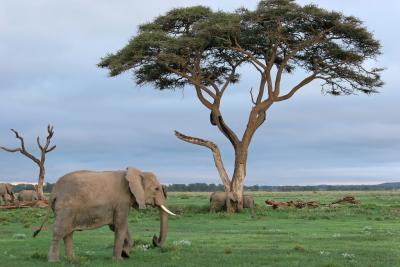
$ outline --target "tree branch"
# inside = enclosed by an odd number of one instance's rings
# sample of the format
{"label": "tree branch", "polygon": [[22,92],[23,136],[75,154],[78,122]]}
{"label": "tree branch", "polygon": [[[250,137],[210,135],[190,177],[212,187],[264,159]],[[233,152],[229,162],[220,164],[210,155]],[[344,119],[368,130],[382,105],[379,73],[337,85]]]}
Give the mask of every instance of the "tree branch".
{"label": "tree branch", "polygon": [[16,138],[20,140],[20,148],[12,149],[1,147],[4,150],[8,152],[14,153],[15,152],[19,152],[27,157],[33,161],[37,164],[40,165],[40,160],[33,155],[28,152],[25,147],[24,140],[19,134],[16,130],[12,129],[11,130],[15,135]]}
{"label": "tree branch", "polygon": [[317,77],[317,73],[313,73],[313,74],[309,76],[304,79],[298,84],[289,91],[290,92],[282,96],[278,97],[275,98],[276,103],[277,102],[289,99],[291,97],[300,89],[312,81]]}
{"label": "tree branch", "polygon": [[239,142],[239,140],[237,136],[228,126],[223,119],[219,109],[218,109],[215,111],[216,123],[219,129],[229,140],[235,149],[236,149]]}
{"label": "tree branch", "polygon": [[224,185],[226,191],[230,191],[230,180],[224,167],[223,161],[222,160],[220,151],[217,145],[210,141],[185,135],[177,131],[175,131],[175,133],[176,137],[186,142],[198,145],[209,148],[212,151],[215,165],[219,173],[221,179]]}
{"label": "tree branch", "polygon": [[40,137],[38,136],[36,140],[37,142],[37,144],[40,150],[43,151],[44,149],[40,142]]}
{"label": "tree branch", "polygon": [[[54,127],[50,125],[49,124],[47,128],[48,134],[45,147],[44,148],[45,153],[46,151],[51,152],[47,150],[49,149],[48,148],[51,142],[51,138],[53,137],[54,133]],[[51,149],[53,150],[55,147],[55,146]]]}
{"label": "tree branch", "polygon": [[52,151],[56,148],[56,145],[55,145],[49,149],[46,150],[46,153],[48,153]]}
{"label": "tree branch", "polygon": [[0,146],[1,149],[5,151],[13,153],[16,152],[20,152],[20,148],[12,149],[11,149],[4,147]]}
{"label": "tree branch", "polygon": [[[324,37],[325,31],[318,35],[313,38],[305,40],[294,49],[286,56],[284,58],[279,67],[276,75],[275,82],[274,95],[278,96],[280,92],[280,85],[283,72],[288,63],[290,59],[300,51],[308,46],[310,46],[319,43]],[[326,41],[329,40],[328,38]]]}
{"label": "tree branch", "polygon": [[250,92],[251,100],[254,105],[256,105],[257,104],[254,99],[252,91],[254,89],[252,88],[251,87]]}
{"label": "tree branch", "polygon": [[249,52],[248,52],[244,49],[237,43],[236,42],[236,46],[229,47],[235,51],[243,53],[249,60],[250,58],[250,62],[253,62],[257,67],[257,70],[260,71],[261,71],[258,67],[261,67],[264,71],[266,68],[265,64],[264,64],[256,58]]}
{"label": "tree branch", "polygon": [[201,103],[210,110],[214,109],[213,108],[213,104],[208,101],[203,95],[201,89],[202,88],[200,88],[196,85],[195,84],[195,88],[197,96]]}
{"label": "tree branch", "polygon": [[183,77],[187,79],[202,90],[204,91],[213,98],[215,99],[216,97],[215,93],[214,93],[208,88],[199,81],[182,72],[170,67],[169,66],[165,64],[165,67],[170,71],[179,76]]}

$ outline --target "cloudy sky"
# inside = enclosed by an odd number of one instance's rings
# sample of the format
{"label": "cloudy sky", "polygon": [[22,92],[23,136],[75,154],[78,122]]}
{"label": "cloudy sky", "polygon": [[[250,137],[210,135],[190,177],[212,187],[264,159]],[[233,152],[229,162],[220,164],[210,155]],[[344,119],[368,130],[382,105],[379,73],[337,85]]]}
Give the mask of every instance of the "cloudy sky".
{"label": "cloudy sky", "polygon": [[[56,150],[48,154],[47,179],[52,182],[67,172],[82,169],[104,170],[123,169],[127,166],[135,166],[141,169],[155,171],[162,183],[220,182],[209,150],[179,141],[172,132],[176,129],[187,134],[212,140],[220,146],[227,169],[232,171],[233,151],[228,142],[208,121],[209,115],[194,96],[192,88],[160,93],[149,86],[137,88],[130,74],[108,79],[106,71],[95,67],[101,57],[124,46],[137,29],[138,25],[147,22],[174,7],[205,5],[214,9],[233,10],[241,6],[255,8],[257,1],[233,0],[214,1],[176,0],[117,1],[59,0],[5,0],[0,2],[0,145],[17,147],[18,143],[9,129],[14,127],[24,136],[30,150],[36,153],[35,140],[37,135],[46,137],[46,124],[54,124]],[[395,0],[369,1],[317,0],[313,2],[323,7],[359,17],[383,44],[383,54],[376,64],[387,68],[382,77],[386,84],[378,95],[334,97],[321,94],[319,83],[313,83],[288,101],[277,104],[270,110],[267,123],[257,132],[250,149],[246,184],[290,185],[297,184],[361,184],[400,181],[400,83],[397,77],[400,73],[397,28],[400,23],[400,2]],[[248,89],[257,85],[258,75],[244,69],[241,83],[229,93],[223,103],[223,113],[228,123],[240,134],[244,129],[250,101]],[[0,152],[0,181],[36,181],[37,169],[30,160],[20,155]],[[294,75],[286,78],[284,84],[302,77]],[[301,0],[302,5],[312,1]]]}

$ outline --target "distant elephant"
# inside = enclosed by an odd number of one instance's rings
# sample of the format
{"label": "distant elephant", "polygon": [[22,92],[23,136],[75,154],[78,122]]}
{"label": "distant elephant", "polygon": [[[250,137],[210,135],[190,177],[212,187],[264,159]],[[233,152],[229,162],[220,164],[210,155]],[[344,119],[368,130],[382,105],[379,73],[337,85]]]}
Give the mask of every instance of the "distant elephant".
{"label": "distant elephant", "polygon": [[11,195],[10,194],[6,194],[5,196],[5,200],[9,203],[13,203],[14,202]]}
{"label": "distant elephant", "polygon": [[[231,192],[228,193],[224,192],[213,192],[210,197],[210,213],[213,213],[219,211],[226,211],[233,208],[234,209],[233,205],[238,205],[238,200],[237,195]],[[243,195],[243,208],[247,208],[251,209],[251,212],[254,213],[254,200],[253,196]]]}
{"label": "distant elephant", "polygon": [[253,197],[249,195],[243,195],[243,208],[247,208],[250,209],[252,215],[255,216],[254,212],[255,202]]}
{"label": "distant elephant", "polygon": [[0,195],[3,200],[4,203],[7,204],[11,201],[12,202],[14,202],[15,199],[13,191],[13,185],[9,183],[0,183]]}
{"label": "distant elephant", "polygon": [[19,201],[34,201],[39,199],[37,192],[34,190],[23,190],[18,193],[18,197],[17,197]]}
{"label": "distant elephant", "polygon": [[[61,238],[64,242],[67,258],[74,258],[73,245],[73,232],[79,230],[94,229],[106,225],[114,232],[114,240],[113,259],[120,260],[124,257],[129,257],[129,252],[134,243],[128,230],[128,214],[131,207],[144,209],[148,206],[159,208],[160,216],[160,233],[159,238],[154,234],[153,245],[161,247],[166,239],[168,227],[168,214],[175,215],[165,207],[166,201],[166,193],[154,174],[149,172],[142,172],[137,169],[128,167],[126,171],[107,171],[103,172],[85,171],[72,172],[60,178],[55,184],[50,197],[49,204],[55,215],[55,221],[53,227],[53,239],[48,255],[48,262],[59,261],[59,249]],[[47,217],[39,229],[35,232],[34,237],[39,233],[49,216]]]}
{"label": "distant elephant", "polygon": [[227,193],[225,192],[213,192],[210,197],[210,213],[218,212],[219,211],[233,211],[237,209],[238,202],[238,198],[236,194],[232,192]]}

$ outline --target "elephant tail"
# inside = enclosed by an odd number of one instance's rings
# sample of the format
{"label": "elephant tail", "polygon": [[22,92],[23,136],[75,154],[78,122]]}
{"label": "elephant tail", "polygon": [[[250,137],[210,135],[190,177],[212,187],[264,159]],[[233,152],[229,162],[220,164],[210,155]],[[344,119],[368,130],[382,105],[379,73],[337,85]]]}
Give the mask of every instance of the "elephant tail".
{"label": "elephant tail", "polygon": [[48,211],[44,220],[38,230],[34,231],[33,235],[33,239],[34,238],[39,234],[46,223],[47,223],[51,213],[54,208],[55,198],[50,200],[52,201],[49,204]]}

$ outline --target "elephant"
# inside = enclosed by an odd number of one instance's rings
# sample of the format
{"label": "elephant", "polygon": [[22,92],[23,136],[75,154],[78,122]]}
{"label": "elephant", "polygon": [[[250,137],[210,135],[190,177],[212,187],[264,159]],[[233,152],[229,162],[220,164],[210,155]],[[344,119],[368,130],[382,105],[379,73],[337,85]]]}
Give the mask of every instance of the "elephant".
{"label": "elephant", "polygon": [[254,218],[255,215],[254,211],[255,203],[254,198],[252,196],[248,195],[243,195],[243,208],[245,208],[246,210],[246,208],[250,209],[251,213]]}
{"label": "elephant", "polygon": [[18,193],[18,197],[17,197],[19,201],[32,201],[39,200],[39,198],[37,192],[34,190],[23,190]]}
{"label": "elephant", "polygon": [[120,260],[127,257],[134,243],[128,230],[128,215],[130,208],[143,209],[147,207],[158,207],[160,216],[160,233],[158,239],[155,234],[152,241],[155,246],[161,247],[166,239],[168,227],[168,214],[175,215],[165,207],[167,194],[152,172],[143,172],[135,168],[129,167],[124,171],[78,171],[67,174],[60,178],[54,185],[49,202],[50,209],[48,215],[39,229],[35,231],[34,236],[38,234],[47,220],[51,211],[55,214],[52,243],[48,255],[48,262],[54,262],[59,261],[59,250],[61,238],[63,239],[67,258],[74,258],[73,243],[73,235],[74,231],[98,228],[107,225],[114,233],[114,239],[113,260]]}
{"label": "elephant", "polygon": [[[238,205],[238,199],[235,193],[229,192],[230,193],[222,192],[213,192],[210,197],[210,213],[213,213],[219,211],[223,211],[232,210],[232,206],[234,205]],[[251,209],[252,215],[254,212],[254,198],[251,196],[247,195],[243,195],[243,208],[247,208]]]}
{"label": "elephant", "polygon": [[15,200],[15,198],[13,190],[13,185],[9,183],[0,183],[0,195],[3,200],[4,203],[7,204],[11,201],[12,202],[16,201]]}
{"label": "elephant", "polygon": [[235,210],[235,206],[236,208],[238,204],[238,198],[236,194],[232,192],[227,193],[225,192],[213,192],[210,197],[210,213],[214,213],[220,211]]}
{"label": "elephant", "polygon": [[[13,201],[12,196],[9,194],[4,194],[3,198],[2,196],[3,203],[4,205],[8,205],[9,203],[13,203],[16,201]],[[0,198],[0,202],[1,204],[1,200]]]}

